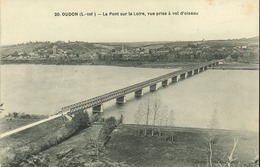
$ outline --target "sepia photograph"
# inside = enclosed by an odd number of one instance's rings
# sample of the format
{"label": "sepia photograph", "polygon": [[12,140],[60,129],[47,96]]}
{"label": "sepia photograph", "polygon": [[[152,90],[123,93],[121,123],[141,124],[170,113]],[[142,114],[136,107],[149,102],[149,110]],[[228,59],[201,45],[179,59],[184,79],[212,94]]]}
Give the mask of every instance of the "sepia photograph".
{"label": "sepia photograph", "polygon": [[259,167],[259,0],[105,0],[0,0],[0,154],[0,167]]}

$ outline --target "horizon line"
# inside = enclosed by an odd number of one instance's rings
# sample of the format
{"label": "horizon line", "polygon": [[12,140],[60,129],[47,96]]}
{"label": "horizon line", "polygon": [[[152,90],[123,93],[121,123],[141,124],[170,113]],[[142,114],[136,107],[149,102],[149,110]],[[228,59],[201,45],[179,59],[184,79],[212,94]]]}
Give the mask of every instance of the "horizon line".
{"label": "horizon line", "polygon": [[2,45],[0,41],[0,46],[9,46],[21,44],[26,44],[30,42],[32,43],[41,42],[52,42],[50,43],[63,42],[67,43],[70,42],[78,42],[95,43],[146,43],[159,42],[163,43],[172,42],[197,42],[205,40],[206,41],[224,40],[232,40],[247,39],[259,37],[259,35],[255,35],[257,36],[248,37],[236,38],[217,39],[206,39],[204,38],[200,40],[168,40],[149,41],[101,41],[91,41],[75,40],[70,41],[70,40],[65,41],[65,40],[48,41],[40,40],[42,41],[31,41],[16,43],[10,44],[6,44]]}

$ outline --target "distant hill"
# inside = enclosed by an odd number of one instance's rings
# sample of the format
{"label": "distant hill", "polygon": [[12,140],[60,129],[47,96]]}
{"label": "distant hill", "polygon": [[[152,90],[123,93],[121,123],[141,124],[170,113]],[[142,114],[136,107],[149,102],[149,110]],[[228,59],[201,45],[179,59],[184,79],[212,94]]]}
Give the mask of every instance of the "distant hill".
{"label": "distant hill", "polygon": [[257,37],[247,38],[239,39],[239,41],[240,41],[252,44],[259,45],[259,36],[255,36]]}
{"label": "distant hill", "polygon": [[1,54],[2,55],[6,55],[14,53],[16,51],[19,53],[24,52],[28,53],[27,54],[33,51],[42,50],[40,49],[47,50],[52,50],[52,49],[54,45],[58,46],[56,47],[65,51],[67,50],[72,51],[74,51],[78,53],[90,52],[98,52],[108,50],[110,49],[102,46],[103,45],[98,45],[93,43],[83,42],[65,42],[59,41],[57,42],[31,42],[23,44],[12,45],[8,46],[2,46],[0,50]]}
{"label": "distant hill", "polygon": [[168,41],[149,42],[125,42],[127,43],[122,42],[104,43],[100,43],[100,45],[106,46],[115,47],[115,48],[123,45],[127,47],[137,47],[150,49],[154,49],[159,48],[163,46],[169,47],[171,48],[177,46],[184,46],[193,43],[199,43],[207,45],[213,47],[231,47],[245,45],[250,44],[259,45],[259,36],[256,37],[248,38],[235,39],[223,40],[215,40],[197,41],[172,41],[174,42]]}
{"label": "distant hill", "polygon": [[125,49],[129,49],[138,47],[148,49],[156,49],[161,47],[165,47],[172,48],[176,46],[184,46],[193,43],[198,43],[210,46],[211,47],[230,47],[246,45],[251,44],[255,45],[259,45],[259,36],[256,37],[248,38],[235,39],[225,40],[219,40],[197,41],[178,41],[172,42],[168,41],[148,42],[124,42],[98,43],[78,42],[80,41],[72,42],[64,42],[60,41],[56,42],[30,42],[23,44],[12,45],[6,46],[1,46],[0,51],[1,55],[6,55],[14,53],[16,51],[19,53],[26,52],[27,54],[33,51],[41,50],[42,49],[50,51],[55,44],[59,49],[71,51],[75,53],[86,53],[103,52],[107,52],[113,49],[121,49],[123,45]]}

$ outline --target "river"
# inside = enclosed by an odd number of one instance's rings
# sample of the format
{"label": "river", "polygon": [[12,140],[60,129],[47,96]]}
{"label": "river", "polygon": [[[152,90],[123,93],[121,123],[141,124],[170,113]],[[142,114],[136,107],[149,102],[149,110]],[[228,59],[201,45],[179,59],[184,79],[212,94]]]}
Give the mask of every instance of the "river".
{"label": "river", "polygon": [[[4,105],[5,113],[10,112],[23,112],[33,114],[52,114],[58,111],[64,106],[87,99],[149,79],[174,71],[179,69],[159,69],[124,67],[100,66],[67,66],[45,65],[1,65],[1,96],[0,100]],[[175,114],[175,126],[199,127],[208,128],[214,111],[218,112],[217,113],[218,128],[231,129],[245,129],[254,131],[258,131],[259,91],[259,71],[245,70],[209,70],[173,85],[172,84],[165,88],[161,88],[156,92],[160,97],[163,105],[167,105],[169,110],[173,110]],[[109,102],[104,104],[104,117],[124,115],[124,123],[135,123],[134,115],[142,99],[134,99],[134,93],[127,95],[127,103],[122,106],[115,105],[115,99]],[[146,98],[151,96],[155,93],[150,93],[147,87],[145,93]]]}

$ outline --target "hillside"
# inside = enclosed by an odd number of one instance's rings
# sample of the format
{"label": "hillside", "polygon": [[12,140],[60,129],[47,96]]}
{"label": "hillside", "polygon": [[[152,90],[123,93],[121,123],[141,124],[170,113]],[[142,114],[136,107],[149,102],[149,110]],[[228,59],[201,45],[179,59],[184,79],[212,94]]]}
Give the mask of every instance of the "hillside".
{"label": "hillside", "polygon": [[64,42],[60,41],[54,42],[30,42],[23,44],[11,45],[5,46],[1,46],[0,50],[2,55],[12,54],[15,51],[20,52],[24,52],[29,53],[36,50],[42,49],[51,48],[55,45],[64,50],[69,49],[77,49],[85,52],[89,52],[99,50],[111,50],[117,48],[121,48],[122,44],[128,48],[142,47],[143,48],[158,48],[162,46],[166,46],[170,47],[177,46],[183,46],[188,44],[191,43],[201,42],[206,45],[213,46],[211,47],[218,46],[222,47],[227,46],[234,46],[248,44],[258,44],[259,46],[259,36],[256,37],[248,38],[237,39],[227,40],[219,40],[197,41],[177,41],[173,42],[165,41],[159,42],[161,41],[155,42],[119,42],[103,43],[99,43],[77,42]]}
{"label": "hillside", "polygon": [[31,52],[44,49],[48,51],[46,52],[52,52],[52,49],[55,44],[58,48],[59,48],[65,51],[74,51],[80,53],[98,51],[106,50],[109,48],[104,47],[101,45],[96,45],[91,43],[83,42],[63,42],[60,41],[52,43],[50,42],[31,42],[23,44],[13,45],[9,46],[5,46],[1,47],[1,55],[5,55],[12,54],[16,51],[19,53],[20,52],[26,52],[27,54]]}
{"label": "hillside", "polygon": [[91,43],[78,41],[74,42],[65,42],[61,41],[53,42],[29,42],[27,43],[1,47],[1,63],[4,64],[101,64],[110,65],[125,64],[128,66],[139,66],[145,63],[160,62],[160,63],[171,62],[201,62],[210,61],[216,59],[226,59],[230,62],[251,63],[258,63],[259,59],[259,37],[255,37],[249,38],[223,40],[213,40],[191,41],[180,41],[170,42],[164,41],[160,42],[123,42],[101,43]]}

